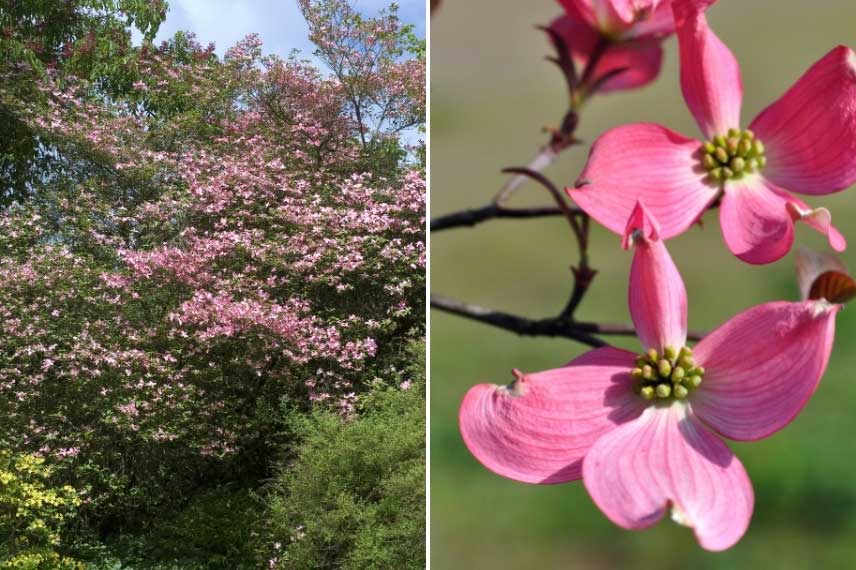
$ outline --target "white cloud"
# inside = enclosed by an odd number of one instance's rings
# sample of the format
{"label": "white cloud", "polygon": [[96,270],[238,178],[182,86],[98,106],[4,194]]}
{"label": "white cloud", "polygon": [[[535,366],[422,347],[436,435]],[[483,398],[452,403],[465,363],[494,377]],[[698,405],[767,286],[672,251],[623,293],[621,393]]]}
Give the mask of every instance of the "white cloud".
{"label": "white cloud", "polygon": [[258,33],[264,42],[265,51],[286,55],[295,48],[311,54],[311,45],[306,38],[308,33],[305,23],[295,2],[278,0],[172,0],[167,19],[158,34],[158,40],[170,37],[178,30],[193,31],[202,44],[215,43],[218,54],[222,55],[231,46],[250,33]]}

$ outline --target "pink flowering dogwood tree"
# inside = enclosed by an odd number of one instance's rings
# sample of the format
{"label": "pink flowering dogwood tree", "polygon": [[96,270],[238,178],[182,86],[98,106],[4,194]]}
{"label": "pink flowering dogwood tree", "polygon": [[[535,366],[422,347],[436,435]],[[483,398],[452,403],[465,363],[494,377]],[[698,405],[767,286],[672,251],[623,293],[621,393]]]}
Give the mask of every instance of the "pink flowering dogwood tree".
{"label": "pink flowering dogwood tree", "polygon": [[[515,175],[486,207],[448,214],[431,221],[434,232],[500,218],[565,217],[578,244],[579,262],[573,269],[574,285],[565,308],[554,318],[531,319],[433,295],[431,307],[523,335],[565,337],[595,348],[561,368],[533,373],[516,371],[509,385],[480,384],[467,391],[459,412],[460,432],[469,451],[490,471],[524,483],[551,484],[582,480],[593,501],[612,522],[626,529],[648,528],[669,512],[675,522],[692,528],[702,548],[717,551],[732,547],[747,531],[754,506],[754,492],[746,470],[721,438],[750,442],[768,437],[793,421],[817,389],[831,355],[837,311],[856,293],[856,283],[832,255],[800,253],[800,302],[775,301],[747,309],[708,334],[687,331],[687,296],[682,279],[663,242],[690,229],[708,209],[718,207],[727,248],[749,264],[771,263],[792,248],[794,222],[800,220],[827,236],[830,247],[841,252],[847,244],[825,208],[813,208],[790,193],[825,194],[842,190],[856,181],[856,54],[840,46],[821,59],[784,95],[743,129],[740,120],[742,84],[735,56],[709,28],[704,13],[716,0],[559,0],[566,12],[546,28],[570,92],[570,109],[545,146],[526,167],[505,169]],[[680,55],[680,83],[686,102],[707,140],[692,140],[655,124],[636,124],[609,130],[593,144],[588,162],[574,186],[562,192],[541,171],[577,141],[574,136],[583,103],[594,95],[641,87],[656,79],[662,56],[660,41],[675,31]],[[592,219],[621,236],[624,249],[634,249],[627,297],[633,326],[578,321],[574,315],[597,274],[589,265],[589,230]],[[555,207],[515,208],[505,204],[526,178],[535,181],[549,193]],[[639,354],[607,346],[604,335],[635,335],[642,345]]]}
{"label": "pink flowering dogwood tree", "polygon": [[[4,338],[0,348],[0,387],[4,392],[0,439],[8,447],[45,456],[84,494],[83,514],[106,533],[130,521],[143,521],[150,505],[182,500],[201,485],[227,480],[258,481],[270,475],[273,459],[288,436],[280,410],[321,404],[350,417],[361,395],[379,383],[396,387],[410,380],[408,342],[424,336],[425,204],[424,166],[402,138],[403,123],[418,129],[424,93],[405,69],[422,67],[421,54],[395,53],[396,72],[379,70],[372,79],[376,91],[389,94],[393,124],[376,126],[383,149],[363,147],[359,119],[353,114],[343,82],[298,59],[263,56],[261,42],[253,35],[231,48],[222,59],[182,33],[159,48],[146,43],[126,66],[128,89],[123,96],[106,96],[99,85],[52,70],[41,77],[36,98],[1,99],[59,158],[63,168],[35,180],[34,198],[12,204],[0,213],[0,309]],[[395,35],[397,20],[388,16],[381,21],[388,35]]]}

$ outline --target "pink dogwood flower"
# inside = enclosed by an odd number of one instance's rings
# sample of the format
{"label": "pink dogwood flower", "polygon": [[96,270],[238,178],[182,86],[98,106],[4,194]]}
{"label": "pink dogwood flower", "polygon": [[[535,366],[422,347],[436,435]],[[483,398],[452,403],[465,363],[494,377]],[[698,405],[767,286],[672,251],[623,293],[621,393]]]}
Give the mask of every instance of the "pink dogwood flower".
{"label": "pink dogwood flower", "polygon": [[674,23],[669,0],[559,0],[566,13],[553,21],[548,28],[550,32],[560,38],[573,61],[580,69],[584,69],[595,53],[599,51],[597,63],[589,79],[591,85],[602,83],[598,88],[600,93],[636,88],[646,85],[656,78],[661,68],[663,54],[660,42],[674,31]]}
{"label": "pink dogwood flower", "polygon": [[813,209],[788,191],[818,196],[845,189],[856,180],[856,55],[849,47],[838,46],[813,65],[785,94],[756,117],[745,131],[740,126],[742,83],[739,66],[733,54],[708,27],[704,11],[714,0],[674,0],[673,7],[680,52],[681,82],[684,99],[708,141],[700,142],[653,123],[633,124],[609,130],[594,143],[587,165],[574,187],[566,190],[576,203],[604,226],[619,234],[637,200],[643,201],[661,224],[663,240],[685,232],[720,197],[720,225],[728,248],[741,260],[755,264],[774,262],[790,251],[794,238],[794,221],[801,220],[826,235],[832,248],[841,252],[846,246],[845,238],[832,226],[830,212],[824,208]]}
{"label": "pink dogwood flower", "polygon": [[684,284],[660,236],[659,226],[642,206],[636,206],[627,225],[624,244],[635,247],[629,286],[630,312],[644,351],[641,355],[613,347],[594,349],[561,368],[530,374],[515,372],[516,379],[508,386],[481,384],[470,389],[463,400],[459,417],[461,434],[471,453],[487,468],[507,478],[529,483],[554,484],[582,479],[593,501],[612,522],[626,529],[642,529],[656,524],[670,508],[672,519],[693,529],[702,548],[716,551],[734,546],[747,529],[754,506],[753,486],[743,466],[719,436],[744,441],[763,439],[787,426],[811,398],[827,365],[834,339],[835,315],[841,307],[824,301],[774,302],[747,309],[706,336],[692,350],[687,345],[687,299]]}

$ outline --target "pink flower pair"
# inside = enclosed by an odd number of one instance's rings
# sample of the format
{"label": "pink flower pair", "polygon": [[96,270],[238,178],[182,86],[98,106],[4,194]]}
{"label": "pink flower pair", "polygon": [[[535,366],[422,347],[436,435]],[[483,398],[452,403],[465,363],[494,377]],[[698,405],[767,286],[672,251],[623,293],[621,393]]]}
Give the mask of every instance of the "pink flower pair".
{"label": "pink flower pair", "polygon": [[599,84],[598,91],[602,93],[641,87],[653,81],[660,72],[663,56],[661,40],[675,31],[670,0],[558,0],[565,9],[565,14],[555,19],[549,26],[549,30],[561,39],[578,68],[583,70],[597,52],[598,60],[589,78],[592,85]]}
{"label": "pink flower pair", "polygon": [[610,520],[627,529],[642,529],[657,523],[669,508],[674,521],[693,528],[703,548],[722,551],[736,543],[747,529],[755,502],[751,483],[741,463],[718,436],[744,441],[764,439],[789,424],[811,398],[827,365],[833,343],[836,314],[841,307],[824,301],[774,302],[754,307],[731,319],[700,341],[692,350],[686,347],[687,299],[683,281],[661,239],[661,229],[649,212],[637,203],[625,227],[625,247],[634,246],[628,305],[644,351],[641,355],[611,347],[591,351],[561,368],[530,374],[515,373],[516,379],[508,386],[481,384],[469,390],[460,408],[460,429],[467,447],[481,463],[496,473],[525,483],[551,484],[581,479],[593,500]]}
{"label": "pink flower pair", "polygon": [[[811,67],[780,99],[759,114],[744,131],[741,126],[742,83],[740,69],[734,55],[708,27],[704,10],[716,0],[672,0],[671,5],[679,44],[682,90],[686,102],[707,141],[694,140],[655,124],[632,124],[609,130],[594,143],[588,162],[575,187],[567,190],[574,201],[600,223],[619,235],[637,200],[644,202],[661,225],[663,239],[673,238],[698,221],[708,207],[720,200],[720,224],[728,248],[739,258],[753,264],[771,263],[788,253],[794,240],[794,221],[800,220],[828,236],[830,246],[841,252],[847,245],[842,235],[832,225],[828,209],[813,209],[788,191],[818,196],[842,190],[856,181],[856,54],[848,47],[838,46]],[[617,0],[567,0],[566,6],[614,6],[626,4]],[[655,12],[663,11],[664,1]]]}

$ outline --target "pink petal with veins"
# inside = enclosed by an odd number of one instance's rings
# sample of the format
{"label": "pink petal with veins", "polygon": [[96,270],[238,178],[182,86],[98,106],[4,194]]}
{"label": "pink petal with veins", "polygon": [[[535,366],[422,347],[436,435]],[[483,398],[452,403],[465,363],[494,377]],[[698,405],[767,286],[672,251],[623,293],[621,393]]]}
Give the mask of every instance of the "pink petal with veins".
{"label": "pink petal with veins", "polygon": [[697,157],[702,144],[656,124],[638,123],[609,130],[594,143],[587,164],[575,187],[566,190],[572,199],[598,222],[619,235],[623,234],[627,221],[637,202],[642,201],[661,227],[661,239],[668,239],[682,233],[695,223],[718,193],[718,189],[708,184]]}
{"label": "pink petal with veins", "polygon": [[633,382],[629,374],[635,364],[635,354],[615,348],[601,348],[581,356],[563,368],[526,375],[509,387],[483,384],[471,388],[463,401],[459,415],[460,430],[468,449],[484,466],[498,474],[521,482],[547,484],[571,481],[581,478],[581,460],[596,439],[616,426],[638,416],[646,403],[632,391]]}
{"label": "pink petal with veins", "polygon": [[687,296],[683,281],[669,253],[657,234],[656,223],[641,204],[637,204],[628,224],[625,234],[625,241],[633,244],[635,250],[630,272],[628,299],[630,311],[637,334],[645,349],[653,348],[661,353],[667,345],[679,350],[686,343],[687,325]]}
{"label": "pink petal with veins", "polygon": [[650,406],[640,417],[613,430],[598,440],[585,457],[583,465],[583,480],[586,488],[596,504],[612,522],[626,529],[643,529],[651,526],[660,520],[670,506],[674,521],[693,528],[700,545],[707,550],[718,551],[732,547],[742,536],[748,527],[754,504],[752,485],[744,468],[725,443],[703,426],[682,402],[666,406]]}
{"label": "pink petal with veins", "polygon": [[720,207],[720,224],[725,241],[730,251],[743,261],[753,264],[764,264],[774,262],[788,253],[794,240],[793,220],[787,208],[788,201],[791,197],[759,176],[754,176],[746,179],[727,183]]}
{"label": "pink petal with veins", "polygon": [[856,181],[856,55],[849,47],[839,46],[816,63],[779,99],[762,112],[750,126],[765,145],[768,162],[763,172],[765,176],[781,187],[804,194],[827,194],[845,189]]}
{"label": "pink petal with veins", "polygon": [[695,361],[705,368],[704,382],[691,396],[692,409],[700,419],[724,436],[739,440],[756,440],[769,436],[789,424],[806,404],[816,389],[826,368],[834,340],[835,316],[842,306],[821,301],[805,301],[800,303],[776,302],[754,307],[732,318],[699,342],[694,350]]}
{"label": "pink petal with veins", "polygon": [[688,0],[677,0],[673,4],[680,55],[680,72],[682,92],[689,108],[707,139],[719,134],[725,135],[730,128],[738,128],[740,124],[740,113],[743,93],[742,80],[739,66],[733,54],[708,26],[704,10],[711,3]]}

